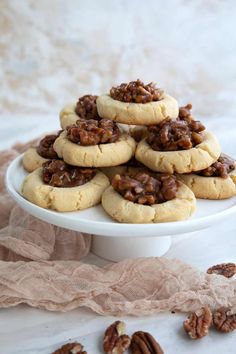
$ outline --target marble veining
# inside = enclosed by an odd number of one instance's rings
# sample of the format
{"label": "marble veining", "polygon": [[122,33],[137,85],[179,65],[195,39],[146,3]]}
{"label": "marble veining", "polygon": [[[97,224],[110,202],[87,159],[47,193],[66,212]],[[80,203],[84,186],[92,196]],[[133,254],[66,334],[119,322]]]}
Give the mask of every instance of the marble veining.
{"label": "marble veining", "polygon": [[127,80],[140,78],[146,81],[155,81],[178,99],[180,103],[193,102],[196,114],[211,116],[223,114],[234,115],[236,110],[234,95],[236,88],[236,72],[235,65],[236,43],[233,39],[235,31],[235,18],[236,2],[232,0],[225,1],[215,0],[172,0],[168,1],[152,0],[143,1],[133,0],[128,1],[104,0],[70,0],[43,0],[39,1],[29,0],[2,0],[0,12],[0,75],[1,82],[0,93],[0,112],[17,114],[34,113],[57,114],[63,104],[74,100],[81,95],[87,93],[101,93],[106,91],[114,84]]}

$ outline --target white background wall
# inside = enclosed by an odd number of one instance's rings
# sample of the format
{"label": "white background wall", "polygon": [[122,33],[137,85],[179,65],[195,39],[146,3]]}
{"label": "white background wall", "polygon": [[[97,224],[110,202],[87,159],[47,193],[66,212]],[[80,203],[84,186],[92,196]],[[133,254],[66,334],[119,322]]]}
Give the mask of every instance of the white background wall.
{"label": "white background wall", "polygon": [[236,109],[236,35],[236,1],[232,0],[139,0],[25,0],[0,0],[0,102],[1,113],[44,113],[57,114],[63,104],[87,93],[101,93],[108,90],[112,85],[138,78],[148,81],[156,81],[159,85],[178,98],[180,103],[193,102],[196,114],[209,116],[222,115],[235,115]]}

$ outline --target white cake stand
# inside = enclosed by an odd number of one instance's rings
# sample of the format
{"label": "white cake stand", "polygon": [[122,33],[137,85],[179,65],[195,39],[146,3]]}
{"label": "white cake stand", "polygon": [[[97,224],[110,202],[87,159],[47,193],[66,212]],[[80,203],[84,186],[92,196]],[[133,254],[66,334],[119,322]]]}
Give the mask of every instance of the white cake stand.
{"label": "white cake stand", "polygon": [[114,261],[118,261],[127,258],[158,256],[165,254],[170,247],[171,243],[171,237],[181,234],[188,233],[204,229],[229,217],[236,213],[236,197],[221,201],[217,201],[197,200],[197,211],[191,219],[184,221],[155,224],[124,224],[116,222],[107,215],[101,205],[81,211],[63,213],[44,209],[33,204],[22,197],[20,193],[20,188],[23,180],[27,173],[22,166],[22,156],[19,156],[9,165],[6,176],[6,183],[8,191],[15,201],[25,210],[32,215],[44,221],[61,227],[86,233],[93,234],[92,252],[101,257],[107,259]]}

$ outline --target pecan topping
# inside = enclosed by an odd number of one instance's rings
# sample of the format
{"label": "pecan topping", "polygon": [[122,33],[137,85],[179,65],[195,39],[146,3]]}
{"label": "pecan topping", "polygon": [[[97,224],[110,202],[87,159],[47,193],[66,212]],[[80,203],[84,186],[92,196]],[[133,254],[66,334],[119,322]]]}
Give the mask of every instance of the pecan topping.
{"label": "pecan topping", "polygon": [[236,264],[234,263],[221,263],[223,264],[218,264],[209,268],[207,271],[208,274],[215,274],[222,275],[228,278],[233,277],[236,273]]}
{"label": "pecan topping", "polygon": [[116,321],[107,328],[104,335],[103,346],[104,352],[108,354],[123,354],[130,345],[130,338],[128,335],[124,334],[125,332],[125,323],[120,321]]}
{"label": "pecan topping", "polygon": [[184,107],[180,108],[179,112],[179,116],[176,120],[167,118],[157,125],[152,125],[148,127],[147,143],[151,146],[153,150],[158,151],[170,151],[185,150],[190,149],[195,146],[199,144],[203,141],[203,137],[201,133],[205,128],[200,121],[195,121],[190,114],[190,110],[192,106],[189,104]]}
{"label": "pecan topping", "polygon": [[68,343],[64,345],[60,348],[53,352],[52,354],[87,354],[87,352],[85,351],[83,351],[83,346],[79,343],[76,342],[72,343]]}
{"label": "pecan topping", "polygon": [[95,169],[91,168],[87,168],[72,166],[67,164],[61,160],[49,160],[43,164],[42,178],[45,183],[55,187],[73,187],[82,185],[90,181],[95,175]]}
{"label": "pecan topping", "polygon": [[212,315],[211,310],[207,307],[202,307],[202,308],[195,312],[191,313],[187,319],[184,322],[183,326],[186,332],[192,339],[199,339],[207,335],[210,327],[212,323]]}
{"label": "pecan topping", "polygon": [[90,120],[80,119],[74,124],[66,127],[68,139],[77,144],[84,146],[101,144],[108,143],[114,143],[119,139],[120,135],[120,131],[116,123],[110,120],[106,119],[102,119],[98,121],[94,120]]}
{"label": "pecan topping", "polygon": [[54,135],[49,135],[45,136],[42,140],[41,139],[37,148],[37,153],[41,156],[45,158],[54,159],[58,158],[58,156],[54,149],[53,150],[53,145],[59,134],[52,134]]}
{"label": "pecan topping", "polygon": [[131,353],[136,354],[164,354],[164,353],[161,347],[156,341],[150,333],[139,331],[133,334],[131,342]]}
{"label": "pecan topping", "polygon": [[132,81],[128,83],[123,83],[120,85],[116,87],[112,87],[110,91],[110,95],[113,99],[124,102],[127,102],[142,103],[142,104],[154,101],[158,101],[164,98],[164,92],[161,88],[157,88],[155,84],[151,82],[151,83],[145,85],[141,80],[137,79],[136,81]]}
{"label": "pecan topping", "polygon": [[198,172],[198,174],[207,177],[215,176],[216,177],[227,178],[229,173],[235,169],[235,161],[229,157],[224,154],[221,154],[217,161],[207,168]]}
{"label": "pecan topping", "polygon": [[100,118],[98,114],[96,102],[96,100],[98,96],[94,95],[84,95],[78,99],[75,110],[76,114],[83,119],[90,119],[99,120]]}
{"label": "pecan topping", "polygon": [[213,313],[213,323],[215,328],[219,331],[229,333],[227,332],[231,332],[236,329],[236,313],[232,314],[231,315],[230,309],[222,307]]}
{"label": "pecan topping", "polygon": [[127,175],[115,175],[112,180],[112,185],[114,189],[126,199],[132,202],[142,204],[149,205],[166,202],[166,201],[174,199],[176,196],[179,185],[179,183],[175,176],[166,174],[149,174],[145,172],[139,172],[131,176]]}

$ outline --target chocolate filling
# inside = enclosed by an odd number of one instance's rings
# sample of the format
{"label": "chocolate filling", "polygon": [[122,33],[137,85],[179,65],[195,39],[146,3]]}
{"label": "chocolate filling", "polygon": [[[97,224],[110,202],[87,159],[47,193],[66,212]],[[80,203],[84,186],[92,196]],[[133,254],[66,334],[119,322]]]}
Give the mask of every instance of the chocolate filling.
{"label": "chocolate filling", "polygon": [[96,173],[95,169],[91,168],[87,168],[72,166],[67,164],[61,160],[51,160],[44,163],[43,166],[42,178],[44,183],[54,187],[73,187],[80,186],[90,181],[94,177]]}
{"label": "chocolate filling", "polygon": [[94,95],[85,95],[79,98],[75,108],[75,113],[80,117],[83,119],[90,119],[99,120],[100,118],[98,114],[96,102],[96,100],[98,96]]}
{"label": "chocolate filling", "polygon": [[73,125],[66,127],[67,132],[67,136],[69,140],[79,145],[85,146],[116,142],[120,136],[120,131],[116,123],[110,120],[106,119],[102,119],[98,121],[94,120],[90,120],[80,119]]}
{"label": "chocolate filling", "polygon": [[142,81],[138,79],[139,80],[128,82],[130,83],[123,83],[120,85],[116,87],[112,87],[110,91],[110,95],[113,99],[124,102],[127,102],[142,103],[142,104],[154,101],[158,101],[164,98],[164,92],[161,88],[157,88],[155,84],[151,82],[151,83],[145,85]]}
{"label": "chocolate filling", "polygon": [[42,140],[40,140],[39,144],[36,149],[37,149],[37,153],[42,157],[50,159],[55,159],[59,157],[53,148],[53,145],[59,134],[59,133],[57,134],[49,135],[45,136]]}
{"label": "chocolate filling", "polygon": [[229,173],[233,171],[235,168],[235,161],[229,157],[223,154],[221,154],[217,161],[207,168],[196,173],[199,175],[201,175],[207,177],[220,177],[225,179],[228,177]]}
{"label": "chocolate filling", "polygon": [[205,129],[204,125],[199,121],[195,121],[192,117],[190,111],[192,107],[190,104],[186,106],[179,109],[179,116],[176,120],[167,118],[157,125],[152,125],[148,127],[147,143],[151,146],[153,150],[158,151],[170,151],[185,150],[190,149],[199,144],[203,141],[203,136],[201,132]]}
{"label": "chocolate filling", "polygon": [[147,205],[151,205],[165,202],[171,200],[175,198],[180,184],[174,175],[164,174],[149,174],[144,172],[140,172],[135,175],[130,176],[126,175],[115,175],[112,180],[112,185],[115,190],[126,199],[130,201],[135,203]]}

